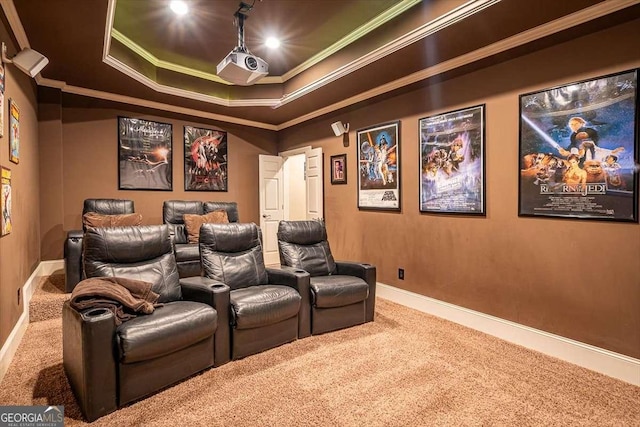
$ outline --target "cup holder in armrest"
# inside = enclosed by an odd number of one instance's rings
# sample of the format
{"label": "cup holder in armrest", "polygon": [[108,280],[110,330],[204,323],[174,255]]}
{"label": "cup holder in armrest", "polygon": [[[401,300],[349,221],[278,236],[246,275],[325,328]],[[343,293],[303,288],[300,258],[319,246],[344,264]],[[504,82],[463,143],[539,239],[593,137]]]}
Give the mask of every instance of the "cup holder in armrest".
{"label": "cup holder in armrest", "polygon": [[366,267],[370,267],[372,265],[368,263],[362,263],[361,265]]}
{"label": "cup holder in armrest", "polygon": [[213,284],[209,286],[213,289],[218,289],[223,288],[227,285],[221,284]]}
{"label": "cup holder in armrest", "polygon": [[298,269],[293,271],[296,273],[301,274],[306,273],[306,271],[304,270],[300,270]]}
{"label": "cup holder in armrest", "polygon": [[95,318],[110,314],[112,314],[110,310],[106,308],[94,308],[87,310],[82,313],[83,317],[88,318]]}

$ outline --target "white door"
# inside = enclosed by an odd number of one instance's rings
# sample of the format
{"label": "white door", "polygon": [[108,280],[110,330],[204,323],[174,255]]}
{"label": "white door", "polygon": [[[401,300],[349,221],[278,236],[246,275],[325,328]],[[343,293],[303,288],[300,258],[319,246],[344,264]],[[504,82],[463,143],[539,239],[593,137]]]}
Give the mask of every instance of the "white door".
{"label": "white door", "polygon": [[306,188],[306,215],[307,219],[323,219],[324,210],[323,209],[323,165],[322,148],[314,148],[305,152],[306,159],[305,164]]}
{"label": "white door", "polygon": [[277,156],[263,155],[259,155],[259,182],[260,204],[260,227],[262,231],[264,260],[266,265],[275,264],[279,264],[279,257],[277,237],[277,233],[279,221],[284,219],[284,208],[283,195],[284,191],[283,174],[283,170],[284,158]]}

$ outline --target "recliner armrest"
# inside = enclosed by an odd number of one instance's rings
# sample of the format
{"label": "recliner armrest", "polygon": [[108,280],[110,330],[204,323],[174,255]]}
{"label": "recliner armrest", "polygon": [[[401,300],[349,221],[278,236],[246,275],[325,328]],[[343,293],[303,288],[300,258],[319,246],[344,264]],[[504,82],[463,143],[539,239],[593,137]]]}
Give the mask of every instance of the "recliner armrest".
{"label": "recliner armrest", "polygon": [[82,230],[69,230],[67,234],[67,238],[70,239],[78,238],[82,239],[83,237],[84,231]]}
{"label": "recliner armrest", "polygon": [[182,291],[182,295],[184,300],[194,301],[204,303],[212,307],[217,311],[218,319],[218,326],[215,333],[214,340],[214,365],[215,367],[225,364],[231,360],[230,336],[229,326],[230,296],[230,287],[223,283],[215,280],[199,276],[183,278],[179,281]]}
{"label": "recliner armrest", "polygon": [[342,275],[356,276],[364,280],[369,284],[371,279],[375,284],[376,271],[376,267],[370,264],[364,263],[341,261],[336,261],[337,270],[337,274]]}
{"label": "recliner armrest", "polygon": [[282,265],[280,269],[272,268],[266,268],[268,276],[268,282],[272,284],[279,284],[291,287],[297,290],[301,297],[301,307],[299,313],[299,334],[298,338],[303,338],[311,335],[310,297],[310,277],[309,273],[303,270]]}
{"label": "recliner armrest", "polygon": [[81,411],[89,422],[115,410],[117,406],[115,343],[115,333],[116,329],[114,315],[110,310],[100,308],[92,309],[81,312],[74,309],[67,300],[63,306],[63,361],[64,369],[77,398]]}
{"label": "recliner armrest", "polygon": [[337,270],[337,274],[342,275],[347,275],[359,277],[365,281],[369,286],[369,294],[366,301],[366,307],[365,320],[368,322],[374,320],[376,287],[376,267],[370,264],[353,262],[336,261]]}
{"label": "recliner armrest", "polygon": [[64,249],[65,273],[65,292],[72,292],[78,282],[82,281],[82,244],[84,232],[81,230],[72,230],[67,233],[67,238],[65,242]]}

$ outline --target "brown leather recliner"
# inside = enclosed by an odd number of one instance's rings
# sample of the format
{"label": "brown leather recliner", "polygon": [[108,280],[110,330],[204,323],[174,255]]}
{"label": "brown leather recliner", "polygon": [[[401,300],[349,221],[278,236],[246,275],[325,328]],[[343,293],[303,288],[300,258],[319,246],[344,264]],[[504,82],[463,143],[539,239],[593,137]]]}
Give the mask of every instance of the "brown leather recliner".
{"label": "brown leather recliner", "polygon": [[200,276],[202,272],[198,243],[189,243],[186,229],[183,218],[184,214],[194,214],[201,215],[222,209],[226,210],[229,222],[234,223],[239,221],[237,203],[235,202],[209,202],[177,200],[168,200],[163,203],[163,223],[168,224],[170,228],[174,241],[176,259],[180,278]]}
{"label": "brown leather recliner", "polygon": [[[180,283],[168,227],[163,225],[133,227],[89,228],[84,235],[84,264],[87,277],[116,277],[140,280],[151,283],[153,291],[160,295],[158,301],[163,304],[148,315],[140,315],[117,326],[113,312],[105,308],[89,308],[81,312],[75,309],[69,300],[63,305],[63,366],[84,417],[92,421],[128,403],[139,399],[212,366],[222,364],[229,360],[229,341],[227,332],[229,288],[218,282],[202,280],[192,284]],[[224,331],[219,337],[218,329]]]}
{"label": "brown leather recliner", "polygon": [[376,268],[370,264],[350,262],[336,262],[331,254],[324,222],[318,221],[280,221],[278,231],[278,240],[280,259],[282,265],[307,271],[310,275],[311,334],[318,334],[368,322],[374,320],[376,284]]}
{"label": "brown leather recliner", "polygon": [[[83,225],[83,230],[72,230],[68,232],[64,248],[65,276],[65,292],[72,292],[78,282],[83,279],[82,247],[83,235],[85,231]],[[101,199],[88,199],[84,200],[82,215],[93,212],[104,215],[113,215],[134,213],[134,203],[132,200],[118,199]]]}
{"label": "brown leather recliner", "polygon": [[199,238],[202,266],[206,277],[225,283],[231,288],[229,306],[231,338],[231,357],[233,361],[280,345],[310,335],[309,310],[308,300],[309,290],[309,275],[304,271],[292,269],[277,269],[265,268],[263,257],[260,231],[256,224],[247,223],[214,224],[209,223],[201,225]]}

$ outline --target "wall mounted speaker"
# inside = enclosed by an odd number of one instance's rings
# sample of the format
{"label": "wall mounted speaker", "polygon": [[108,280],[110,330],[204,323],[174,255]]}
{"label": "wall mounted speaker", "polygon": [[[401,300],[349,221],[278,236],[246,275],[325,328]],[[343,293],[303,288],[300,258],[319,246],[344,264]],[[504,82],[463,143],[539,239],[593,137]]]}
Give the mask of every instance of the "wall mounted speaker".
{"label": "wall mounted speaker", "polygon": [[25,48],[12,59],[13,64],[19,69],[34,78],[49,62],[48,58],[36,51],[29,48]]}
{"label": "wall mounted speaker", "polygon": [[339,121],[332,123],[331,126],[336,137],[344,134],[348,132],[349,127],[349,123],[345,126],[341,121]]}
{"label": "wall mounted speaker", "polygon": [[19,69],[33,78],[50,62],[47,57],[32,49],[26,48],[21,51],[12,58],[8,58],[6,55],[6,47],[5,43],[2,43],[2,61],[6,63],[12,63]]}

